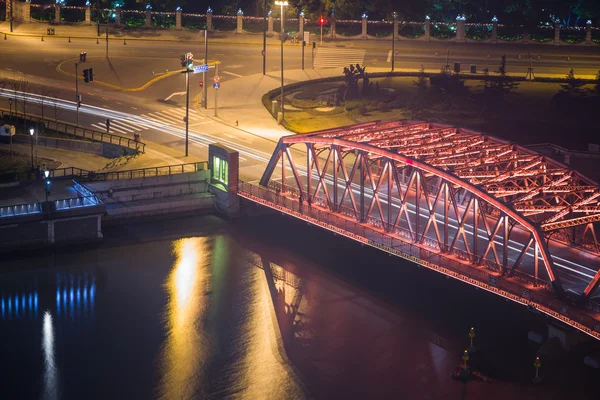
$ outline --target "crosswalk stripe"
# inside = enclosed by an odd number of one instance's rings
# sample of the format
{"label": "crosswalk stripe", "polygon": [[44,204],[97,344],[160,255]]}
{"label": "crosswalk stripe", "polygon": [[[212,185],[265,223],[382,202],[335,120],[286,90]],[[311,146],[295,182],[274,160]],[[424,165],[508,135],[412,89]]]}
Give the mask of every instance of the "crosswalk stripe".
{"label": "crosswalk stripe", "polygon": [[106,126],[104,124],[100,123],[94,123],[96,124],[91,124],[91,126],[98,129],[102,132],[105,132],[106,130]]}
{"label": "crosswalk stripe", "polygon": [[[161,111],[159,112],[153,113],[150,115],[154,114],[155,115],[159,114],[160,116],[168,119],[169,118],[174,120],[178,122],[178,123],[183,122],[183,117],[185,117],[185,112],[184,114],[176,115],[169,114],[169,113],[165,111]],[[190,114],[189,117],[190,120],[200,120],[204,118]]]}
{"label": "crosswalk stripe", "polygon": [[112,120],[110,125],[111,129],[116,125],[116,127],[125,130],[129,132],[133,132],[141,130],[141,129],[136,126],[132,125],[129,124],[123,121]]}
{"label": "crosswalk stripe", "polygon": [[160,119],[171,121],[171,123],[178,123],[183,122],[182,120],[177,117],[166,114],[166,115],[161,112],[156,112],[158,113],[151,113],[150,116],[156,118],[162,118]]}
{"label": "crosswalk stripe", "polygon": [[314,64],[314,68],[331,68],[344,67],[353,64],[363,64],[366,50],[362,49],[351,49],[329,48],[319,48],[315,57]]}
{"label": "crosswalk stripe", "polygon": [[111,133],[115,132],[123,134],[131,133],[133,131],[128,131],[128,132],[112,126],[112,124],[111,123],[110,131]]}
{"label": "crosswalk stripe", "polygon": [[176,124],[173,120],[161,118],[160,116],[159,116],[150,115],[146,117],[151,120],[169,125],[174,125]]}

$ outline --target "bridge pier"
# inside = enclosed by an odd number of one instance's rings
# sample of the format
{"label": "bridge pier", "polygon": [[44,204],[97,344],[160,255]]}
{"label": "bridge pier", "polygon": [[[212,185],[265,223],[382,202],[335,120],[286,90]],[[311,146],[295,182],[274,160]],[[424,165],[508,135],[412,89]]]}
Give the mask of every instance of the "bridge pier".
{"label": "bridge pier", "polygon": [[217,143],[209,145],[209,162],[210,178],[209,191],[215,196],[214,205],[218,212],[230,218],[239,216],[240,212],[240,201],[238,195],[239,163],[239,153],[220,144]]}

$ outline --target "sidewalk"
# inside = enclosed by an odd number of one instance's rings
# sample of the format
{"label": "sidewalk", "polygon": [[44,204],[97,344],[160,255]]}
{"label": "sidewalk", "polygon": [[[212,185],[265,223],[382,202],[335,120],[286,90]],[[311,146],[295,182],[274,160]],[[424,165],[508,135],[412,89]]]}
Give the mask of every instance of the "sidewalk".
{"label": "sidewalk", "polygon": [[[400,37],[396,42],[396,49],[400,50],[409,48],[414,51],[450,49],[476,53],[488,52],[502,54],[537,52],[547,55],[565,55],[584,54],[594,57],[600,57],[600,45],[587,46],[562,44],[558,46],[548,44],[532,43],[525,44],[508,42],[490,43],[461,43],[451,40],[438,40],[426,41],[415,39],[408,39]],[[1,22],[0,27],[0,34],[10,36],[24,36],[43,37],[47,40],[74,38],[104,41],[106,28],[101,24],[99,37],[97,25],[52,25],[36,22],[28,24],[14,23],[11,34],[9,22]],[[110,25],[108,29],[110,40],[182,42],[204,43],[204,31],[183,29],[135,28],[118,27]],[[324,37],[323,47],[344,47],[360,49],[391,48],[391,37],[361,39],[354,37],[347,37],[339,36],[334,40]],[[210,31],[209,36],[210,43],[263,45],[263,34],[246,32],[239,34],[232,31]],[[280,46],[279,34],[275,31],[274,35],[267,36],[267,46]],[[55,35],[47,36],[46,30],[51,27],[55,29]],[[318,35],[311,35],[311,39],[320,47]],[[288,39],[285,46],[300,46],[300,43],[293,43]]]}

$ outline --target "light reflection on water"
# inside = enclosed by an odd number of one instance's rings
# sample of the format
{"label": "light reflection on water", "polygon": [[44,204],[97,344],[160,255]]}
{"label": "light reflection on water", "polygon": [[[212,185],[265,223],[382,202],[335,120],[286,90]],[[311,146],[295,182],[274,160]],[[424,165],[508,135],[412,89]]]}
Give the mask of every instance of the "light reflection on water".
{"label": "light reflection on water", "polygon": [[59,398],[59,378],[58,369],[55,362],[54,335],[53,319],[49,311],[45,311],[43,319],[42,338],[42,349],[44,357],[44,367],[43,380],[44,384],[43,389],[43,399],[53,400]]}
{"label": "light reflection on water", "polygon": [[168,303],[166,312],[167,338],[162,352],[161,373],[162,374],[158,394],[160,398],[173,399],[204,398],[202,382],[206,369],[209,348],[207,340],[202,328],[208,305],[204,290],[208,276],[207,260],[208,246],[208,238],[189,238],[175,241],[173,248],[176,258],[174,267],[166,281],[166,289],[168,297]]}

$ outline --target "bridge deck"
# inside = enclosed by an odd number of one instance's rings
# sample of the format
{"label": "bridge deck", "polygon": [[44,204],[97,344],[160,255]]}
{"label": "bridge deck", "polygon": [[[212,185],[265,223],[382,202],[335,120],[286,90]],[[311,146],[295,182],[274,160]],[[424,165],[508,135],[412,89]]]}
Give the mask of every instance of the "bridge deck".
{"label": "bridge deck", "polygon": [[[325,206],[316,201],[309,206],[305,201],[302,205],[293,191],[282,194],[278,191],[240,181],[237,193],[242,197],[262,205],[303,220],[349,238],[406,259],[451,277],[514,301],[524,305],[529,305],[600,340],[600,309],[593,303],[585,307],[575,307],[558,300],[551,287],[542,280],[533,280],[528,274],[518,273],[511,277],[507,277],[487,265],[475,266],[465,257],[455,254],[443,253],[428,245],[426,239],[421,243],[416,243],[394,232],[386,232],[384,228],[372,223],[359,223],[352,216],[339,212],[333,213]],[[569,251],[566,246],[564,251]]]}

